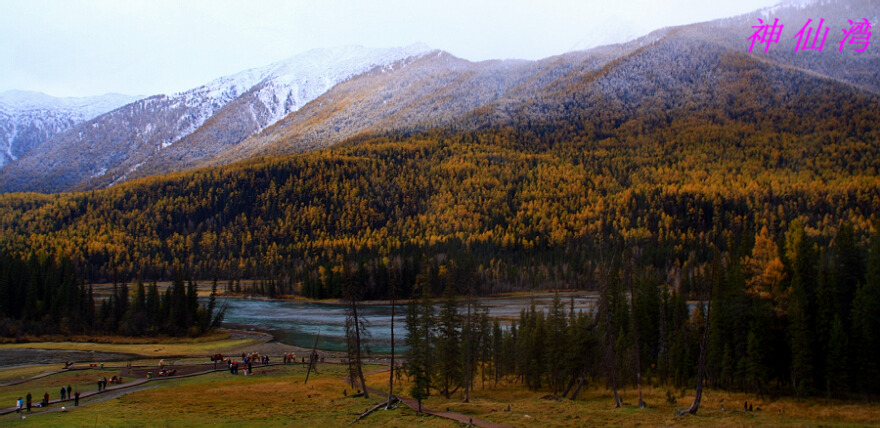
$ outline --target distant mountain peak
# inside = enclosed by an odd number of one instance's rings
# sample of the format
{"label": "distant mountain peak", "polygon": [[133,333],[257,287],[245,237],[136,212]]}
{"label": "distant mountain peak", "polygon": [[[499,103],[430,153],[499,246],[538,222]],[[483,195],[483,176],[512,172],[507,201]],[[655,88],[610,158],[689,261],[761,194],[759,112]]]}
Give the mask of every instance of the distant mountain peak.
{"label": "distant mountain peak", "polygon": [[112,93],[94,97],[54,97],[41,92],[17,90],[11,90],[0,93],[0,168],[17,159],[38,144],[72,127],[136,100],[140,97]]}
{"label": "distant mountain peak", "polygon": [[[217,78],[201,86],[182,92],[145,98],[122,109],[97,117],[91,122],[47,140],[25,157],[6,167],[0,185],[7,189],[22,189],[28,187],[13,183],[25,182],[38,183],[40,189],[63,190],[78,185],[85,188],[104,187],[140,174],[183,168],[204,157],[210,157],[270,126],[326,92],[339,83],[377,67],[384,67],[410,57],[427,53],[431,50],[423,43],[404,47],[388,48],[369,48],[361,46],[345,46],[310,50],[272,64]],[[10,94],[11,99],[40,99],[39,95]]]}
{"label": "distant mountain peak", "polygon": [[112,93],[97,96],[81,97],[56,97],[37,91],[11,90],[0,93],[0,103],[8,108],[19,110],[38,109],[53,109],[80,110],[86,121],[100,114],[142,98],[141,96],[134,96]]}

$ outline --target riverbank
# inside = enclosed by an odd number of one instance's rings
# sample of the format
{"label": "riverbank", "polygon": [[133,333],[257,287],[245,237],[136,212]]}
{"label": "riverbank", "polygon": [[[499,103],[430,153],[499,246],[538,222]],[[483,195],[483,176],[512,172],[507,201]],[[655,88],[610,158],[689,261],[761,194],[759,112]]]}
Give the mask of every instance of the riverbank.
{"label": "riverbank", "polygon": [[[344,325],[346,306],[337,300],[315,301],[301,298],[287,299],[250,298],[246,296],[229,297],[224,329],[206,336],[195,338],[132,338],[116,336],[85,336],[65,337],[61,335],[18,338],[19,343],[0,344],[0,364],[10,367],[23,357],[21,353],[3,354],[5,349],[40,349],[57,351],[56,357],[44,361],[59,363],[70,361],[83,362],[96,362],[114,360],[130,360],[134,356],[140,358],[204,357],[218,353],[233,355],[252,352],[274,355],[292,353],[305,356],[315,346],[316,338],[318,351],[334,358],[343,356],[345,348]],[[490,317],[504,321],[517,318],[522,310],[534,305],[540,310],[548,308],[557,294],[550,292],[519,292],[477,298],[478,303],[489,311]],[[363,304],[361,317],[368,322],[371,336],[363,340],[374,358],[385,358],[390,352],[390,301],[370,301]],[[596,296],[594,292],[566,291],[557,293],[566,308],[573,304],[577,310],[590,310],[595,306]],[[405,351],[405,308],[399,306],[395,322],[395,339],[398,353]],[[112,354],[105,356],[83,353],[100,352]],[[434,305],[443,304],[438,299]]]}

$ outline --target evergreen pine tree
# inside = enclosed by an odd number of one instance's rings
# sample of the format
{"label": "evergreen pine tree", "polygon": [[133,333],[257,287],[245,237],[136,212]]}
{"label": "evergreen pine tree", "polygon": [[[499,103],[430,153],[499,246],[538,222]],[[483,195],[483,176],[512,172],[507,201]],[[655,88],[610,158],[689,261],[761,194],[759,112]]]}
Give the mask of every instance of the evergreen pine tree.
{"label": "evergreen pine tree", "polygon": [[461,338],[461,322],[458,310],[458,301],[451,285],[445,289],[443,296],[444,300],[437,319],[436,353],[436,366],[437,384],[447,400],[463,383],[464,379],[464,371],[462,366],[463,358]]}

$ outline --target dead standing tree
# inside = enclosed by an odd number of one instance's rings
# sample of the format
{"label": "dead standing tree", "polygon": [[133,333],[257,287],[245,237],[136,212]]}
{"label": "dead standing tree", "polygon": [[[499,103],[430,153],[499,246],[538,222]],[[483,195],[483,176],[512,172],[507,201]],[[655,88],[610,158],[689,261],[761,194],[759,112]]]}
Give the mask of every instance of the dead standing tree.
{"label": "dead standing tree", "polygon": [[597,324],[600,329],[602,337],[603,355],[602,359],[607,378],[606,379],[607,386],[611,388],[613,392],[615,409],[622,405],[622,399],[618,392],[617,374],[619,367],[616,346],[617,338],[615,333],[617,328],[614,311],[620,298],[619,269],[615,264],[612,257],[611,269],[606,268],[602,274],[599,298],[597,304]]}
{"label": "dead standing tree", "polygon": [[641,384],[641,367],[638,328],[635,300],[634,281],[632,276],[635,269],[635,261],[631,259],[630,271],[627,276],[627,280],[629,284],[630,300],[630,310],[634,348],[636,372],[636,378],[638,394],[638,408],[646,408],[647,406],[643,399]]}
{"label": "dead standing tree", "polygon": [[311,372],[314,370],[317,376],[319,374],[317,370],[316,363],[317,363],[316,358],[314,358],[319,340],[321,332],[320,329],[316,337],[315,342],[309,357],[309,364],[307,370],[307,375],[304,383],[307,383]]}
{"label": "dead standing tree", "polygon": [[712,291],[713,287],[710,284],[707,301],[707,306],[704,323],[703,335],[701,341],[697,377],[697,382],[694,401],[689,408],[677,411],[677,416],[682,416],[686,414],[696,415],[699,409],[701,400],[706,369],[706,361],[709,337],[710,317],[712,298]]}
{"label": "dead standing tree", "polygon": [[393,392],[395,369],[395,345],[394,326],[396,311],[396,283],[398,279],[398,273],[402,263],[399,257],[394,260],[394,264],[389,271],[390,280],[389,289],[389,295],[391,307],[390,335],[391,341],[391,348],[389,378],[389,384],[388,399],[386,402],[386,409],[390,409],[393,403],[395,397]]}
{"label": "dead standing tree", "polygon": [[[358,314],[358,302],[360,298],[360,293],[357,281],[350,280],[346,282],[344,293],[344,297],[347,303],[347,312],[345,324],[347,351],[349,371],[349,377],[352,387],[356,387],[356,382],[359,381],[364,398],[369,398],[369,394],[367,390],[365,380],[362,369],[362,352],[361,341],[362,335],[366,335],[366,326],[365,322]],[[351,274],[347,276],[351,279]]]}

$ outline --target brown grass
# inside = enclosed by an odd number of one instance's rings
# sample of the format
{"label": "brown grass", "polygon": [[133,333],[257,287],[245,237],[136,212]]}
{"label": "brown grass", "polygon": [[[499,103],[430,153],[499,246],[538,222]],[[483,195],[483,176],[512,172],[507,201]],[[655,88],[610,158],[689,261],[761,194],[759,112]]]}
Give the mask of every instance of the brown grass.
{"label": "brown grass", "polygon": [[[731,393],[720,391],[705,391],[699,415],[675,418],[676,410],[690,406],[695,391],[675,392],[677,403],[667,403],[666,389],[649,387],[643,390],[645,400],[650,406],[646,409],[638,409],[638,393],[633,389],[621,390],[625,405],[618,409],[613,407],[611,393],[595,385],[583,391],[576,401],[553,399],[548,391],[531,391],[518,384],[503,381],[495,388],[489,380],[483,390],[478,379],[469,403],[462,403],[463,392],[459,391],[448,400],[435,391],[424,403],[426,407],[436,410],[451,410],[498,423],[522,427],[606,426],[610,425],[633,426],[701,426],[706,425],[728,427],[757,426],[880,426],[880,405],[867,403],[820,399],[800,400],[788,397],[773,399],[756,399],[753,394]],[[367,375],[369,385],[383,390],[387,389],[388,373]],[[394,387],[398,393],[408,394],[410,385],[405,379]],[[742,410],[746,400],[757,410],[749,412]]]}
{"label": "brown grass", "polygon": [[[345,365],[321,365],[319,375],[311,375],[308,385],[304,384],[305,369],[299,365],[259,368],[254,376],[232,376],[224,372],[191,378],[169,380],[150,385],[155,387],[110,400],[74,409],[66,413],[33,414],[23,423],[41,426],[189,426],[212,425],[241,426],[342,426],[385,397],[351,398],[352,388],[340,380],[346,371]],[[595,386],[584,390],[578,400],[556,400],[545,391],[531,391],[515,383],[503,382],[495,387],[489,381],[483,389],[478,381],[470,403],[462,403],[461,391],[448,400],[435,393],[425,403],[426,407],[438,410],[447,409],[502,424],[523,427],[618,426],[864,426],[877,425],[880,420],[880,405],[819,399],[800,400],[789,398],[759,400],[748,394],[706,391],[699,415],[675,418],[675,410],[690,405],[693,390],[675,392],[677,403],[666,403],[666,389],[649,387],[645,389],[645,398],[649,405],[648,409],[638,409],[636,392],[631,389],[621,391],[626,405],[618,409],[613,408],[610,392]],[[33,391],[36,401],[47,388],[54,399],[60,386],[71,382],[80,391],[88,390],[102,372],[90,370],[82,373],[68,372],[0,390],[0,399],[10,403],[20,394]],[[401,427],[418,426],[456,426],[452,421],[424,415],[402,408],[395,411],[377,411],[359,425],[366,426]],[[388,372],[366,375],[369,385],[383,390],[387,388]],[[409,383],[405,380],[396,383],[396,393],[408,394]],[[13,414],[0,419],[0,425],[20,424]],[[757,410],[749,412],[742,411],[743,401],[749,401]],[[369,366],[364,369],[369,372],[383,367]]]}
{"label": "brown grass", "polygon": [[[359,414],[382,399],[347,398],[342,391],[351,392],[351,388],[340,380],[346,370],[341,365],[322,368],[320,375],[311,375],[308,385],[304,384],[305,369],[298,366],[276,366],[258,370],[255,376],[232,376],[227,373],[218,373],[192,378],[162,382],[155,388],[141,391],[114,399],[74,409],[66,413],[52,413],[30,416],[23,424],[41,426],[199,426],[207,425],[236,426],[305,426],[326,427],[345,426]],[[452,427],[453,423],[407,411],[379,411],[370,416],[361,426],[406,427],[418,426],[437,427]],[[10,425],[12,418],[0,419],[0,425]]]}

